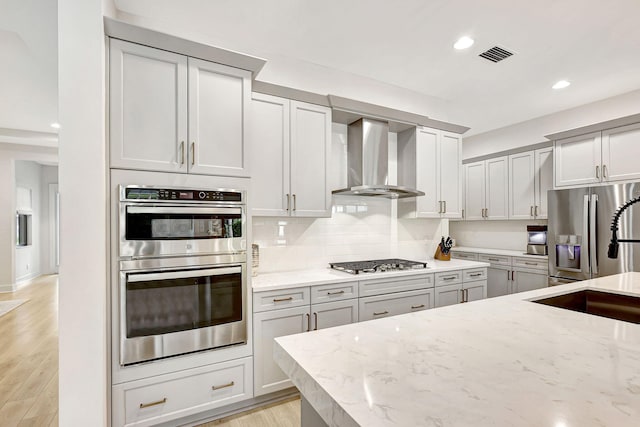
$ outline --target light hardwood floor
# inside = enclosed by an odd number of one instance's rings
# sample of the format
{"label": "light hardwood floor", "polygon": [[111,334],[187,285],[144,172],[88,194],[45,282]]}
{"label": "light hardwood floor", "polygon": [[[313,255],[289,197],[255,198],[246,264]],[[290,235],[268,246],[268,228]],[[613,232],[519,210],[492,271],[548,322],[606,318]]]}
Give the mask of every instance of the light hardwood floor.
{"label": "light hardwood floor", "polygon": [[300,399],[297,397],[288,400],[257,409],[203,424],[197,427],[216,427],[220,426],[233,427],[299,427],[301,424],[300,403]]}
{"label": "light hardwood floor", "polygon": [[58,282],[57,275],[39,277],[34,282],[15,292],[9,293],[0,293],[0,301],[16,299],[28,299],[28,301],[0,318],[0,425],[4,427],[15,426],[58,426]]}

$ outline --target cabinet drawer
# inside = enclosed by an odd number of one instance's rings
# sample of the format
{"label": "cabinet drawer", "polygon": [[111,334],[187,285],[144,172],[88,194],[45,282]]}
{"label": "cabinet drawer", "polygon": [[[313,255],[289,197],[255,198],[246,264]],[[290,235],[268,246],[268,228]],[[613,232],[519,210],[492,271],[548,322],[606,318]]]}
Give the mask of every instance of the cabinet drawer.
{"label": "cabinet drawer", "polygon": [[451,271],[447,272],[435,273],[435,286],[439,286],[455,284],[462,283],[462,271],[458,270],[459,271]]}
{"label": "cabinet drawer", "polygon": [[479,254],[478,260],[482,262],[489,262],[492,266],[496,265],[511,266],[511,257],[507,256],[500,255],[486,254]]}
{"label": "cabinet drawer", "polygon": [[279,290],[260,292],[254,292],[253,297],[253,312],[259,312],[282,308],[296,307],[310,304],[310,287],[301,287],[300,288]]}
{"label": "cabinet drawer", "polygon": [[351,282],[349,283],[342,283],[319,285],[311,287],[311,304],[320,303],[356,298],[358,297],[358,282]]}
{"label": "cabinet drawer", "polygon": [[426,275],[392,278],[365,280],[359,281],[359,296],[364,297],[398,292],[423,289],[433,287],[434,282],[434,278],[433,274],[426,274]]}
{"label": "cabinet drawer", "polygon": [[424,310],[433,307],[433,289],[426,290],[402,292],[391,294],[360,298],[359,303],[359,321],[364,321]]}
{"label": "cabinet drawer", "polygon": [[[251,389],[252,369],[252,357],[241,359],[167,375],[123,384],[114,387],[114,420],[116,425],[137,426],[147,426],[178,419],[182,417],[251,398],[253,394]],[[122,409],[124,403],[124,419],[117,411]]]}
{"label": "cabinet drawer", "polygon": [[548,268],[548,259],[541,259],[523,258],[513,257],[512,260],[512,267],[519,267],[532,269],[547,270]]}
{"label": "cabinet drawer", "polygon": [[473,261],[477,261],[478,259],[478,255],[477,253],[465,252],[451,251],[451,254],[452,258],[459,259],[469,260]]}
{"label": "cabinet drawer", "polygon": [[479,268],[477,269],[473,269],[463,270],[463,283],[482,280],[487,280],[487,268]]}

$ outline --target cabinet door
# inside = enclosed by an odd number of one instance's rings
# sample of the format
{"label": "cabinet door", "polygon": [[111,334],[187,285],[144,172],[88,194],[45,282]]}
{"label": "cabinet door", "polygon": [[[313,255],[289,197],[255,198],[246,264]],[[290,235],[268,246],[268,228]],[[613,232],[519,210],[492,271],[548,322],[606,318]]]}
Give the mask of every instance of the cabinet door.
{"label": "cabinet door", "polygon": [[358,322],[358,299],[353,299],[349,300],[337,301],[327,303],[315,304],[311,306],[312,326],[313,330],[323,329]]}
{"label": "cabinet door", "polygon": [[638,167],[638,159],[640,156],[640,124],[634,124],[617,128],[607,130],[602,132],[602,176],[604,181],[611,181],[634,180],[640,179],[640,170]]}
{"label": "cabinet door", "polygon": [[480,220],[484,219],[483,213],[485,206],[485,165],[484,161],[464,164],[465,198],[465,219],[470,220]]}
{"label": "cabinet door", "polygon": [[273,354],[274,338],[304,332],[309,329],[310,321],[310,313],[309,306],[299,307],[258,313],[254,313],[254,392],[255,396],[266,394],[294,386],[287,376],[273,360]]}
{"label": "cabinet door", "polygon": [[252,166],[252,181],[251,186],[252,214],[259,216],[284,216],[288,215],[286,195],[290,194],[289,187],[289,160],[290,104],[289,100],[268,95],[254,93],[251,105],[251,118],[249,135],[251,148],[250,159]]}
{"label": "cabinet door", "polygon": [[247,123],[251,92],[251,73],[247,71],[189,57],[189,172],[202,174],[249,177],[248,156],[250,150],[247,145],[249,140],[246,136]]}
{"label": "cabinet door", "polygon": [[168,52],[110,38],[109,79],[109,113],[110,167],[173,172],[187,172],[186,154],[187,134],[187,57]]}
{"label": "cabinet door", "polygon": [[511,293],[511,271],[509,267],[502,268],[494,267],[489,267],[487,271],[487,298],[502,296]]}
{"label": "cabinet door", "polygon": [[553,147],[549,147],[543,149],[535,150],[534,155],[535,185],[535,201],[534,214],[537,219],[547,219],[548,215],[548,205],[547,192],[553,189]]}
{"label": "cabinet door", "polygon": [[600,182],[602,177],[601,164],[601,132],[595,132],[588,134],[579,136],[555,141],[554,161],[555,169],[555,186],[560,187],[567,186],[586,185]]}
{"label": "cabinet door", "polygon": [[439,131],[427,128],[418,128],[416,131],[416,188],[426,193],[424,196],[415,198],[416,208],[416,216],[424,218],[438,218],[441,216],[440,175],[439,148]]}
{"label": "cabinet door", "polygon": [[291,196],[291,215],[311,217],[331,217],[331,190],[328,186],[327,171],[327,164],[330,152],[331,134],[331,112],[330,108],[295,101],[291,101],[291,146],[290,150],[291,160],[290,164],[291,172],[290,180]]}
{"label": "cabinet door", "polygon": [[440,200],[443,200],[444,210],[443,217],[448,218],[462,218],[462,199],[461,195],[462,191],[461,145],[460,136],[452,133],[443,132],[440,142]]}
{"label": "cabinet door", "polygon": [[522,292],[548,287],[548,277],[546,273],[542,273],[539,271],[524,270],[518,269],[513,269],[513,293]]}
{"label": "cabinet door", "polygon": [[440,286],[435,288],[435,307],[441,307],[449,305],[453,305],[462,302],[462,298],[461,294],[462,284],[454,284],[452,285]]}
{"label": "cabinet door", "polygon": [[508,157],[504,156],[497,158],[486,160],[485,171],[485,195],[486,218],[489,219],[499,220],[508,219]]}
{"label": "cabinet door", "polygon": [[535,172],[534,151],[520,153],[509,156],[509,177],[508,181],[509,189],[509,219],[530,219],[534,217],[535,195]]}
{"label": "cabinet door", "polygon": [[466,293],[466,302],[470,302],[487,298],[487,281],[485,280],[464,283],[463,288]]}

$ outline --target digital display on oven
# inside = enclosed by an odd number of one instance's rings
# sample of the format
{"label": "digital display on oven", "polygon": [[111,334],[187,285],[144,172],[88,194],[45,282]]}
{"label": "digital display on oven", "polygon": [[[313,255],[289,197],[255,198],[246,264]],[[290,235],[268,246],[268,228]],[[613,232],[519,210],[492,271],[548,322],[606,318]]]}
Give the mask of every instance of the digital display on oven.
{"label": "digital display on oven", "polygon": [[189,200],[193,199],[193,192],[189,191],[190,192],[181,191],[179,192],[179,196],[178,198],[182,200]]}

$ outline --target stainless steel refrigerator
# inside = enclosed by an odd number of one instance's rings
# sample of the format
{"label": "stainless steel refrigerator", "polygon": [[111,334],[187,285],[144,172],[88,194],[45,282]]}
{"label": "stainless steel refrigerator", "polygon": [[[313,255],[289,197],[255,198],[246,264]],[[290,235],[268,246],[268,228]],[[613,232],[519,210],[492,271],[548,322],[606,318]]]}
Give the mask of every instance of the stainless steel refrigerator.
{"label": "stainless steel refrigerator", "polygon": [[[615,185],[548,191],[548,220],[549,284],[554,285],[632,271],[640,271],[640,243],[620,243],[617,259],[608,259],[607,252],[612,233],[611,226],[614,213],[629,200],[640,196],[640,183]],[[619,239],[640,239],[640,202],[624,210],[620,218],[618,235]]]}

